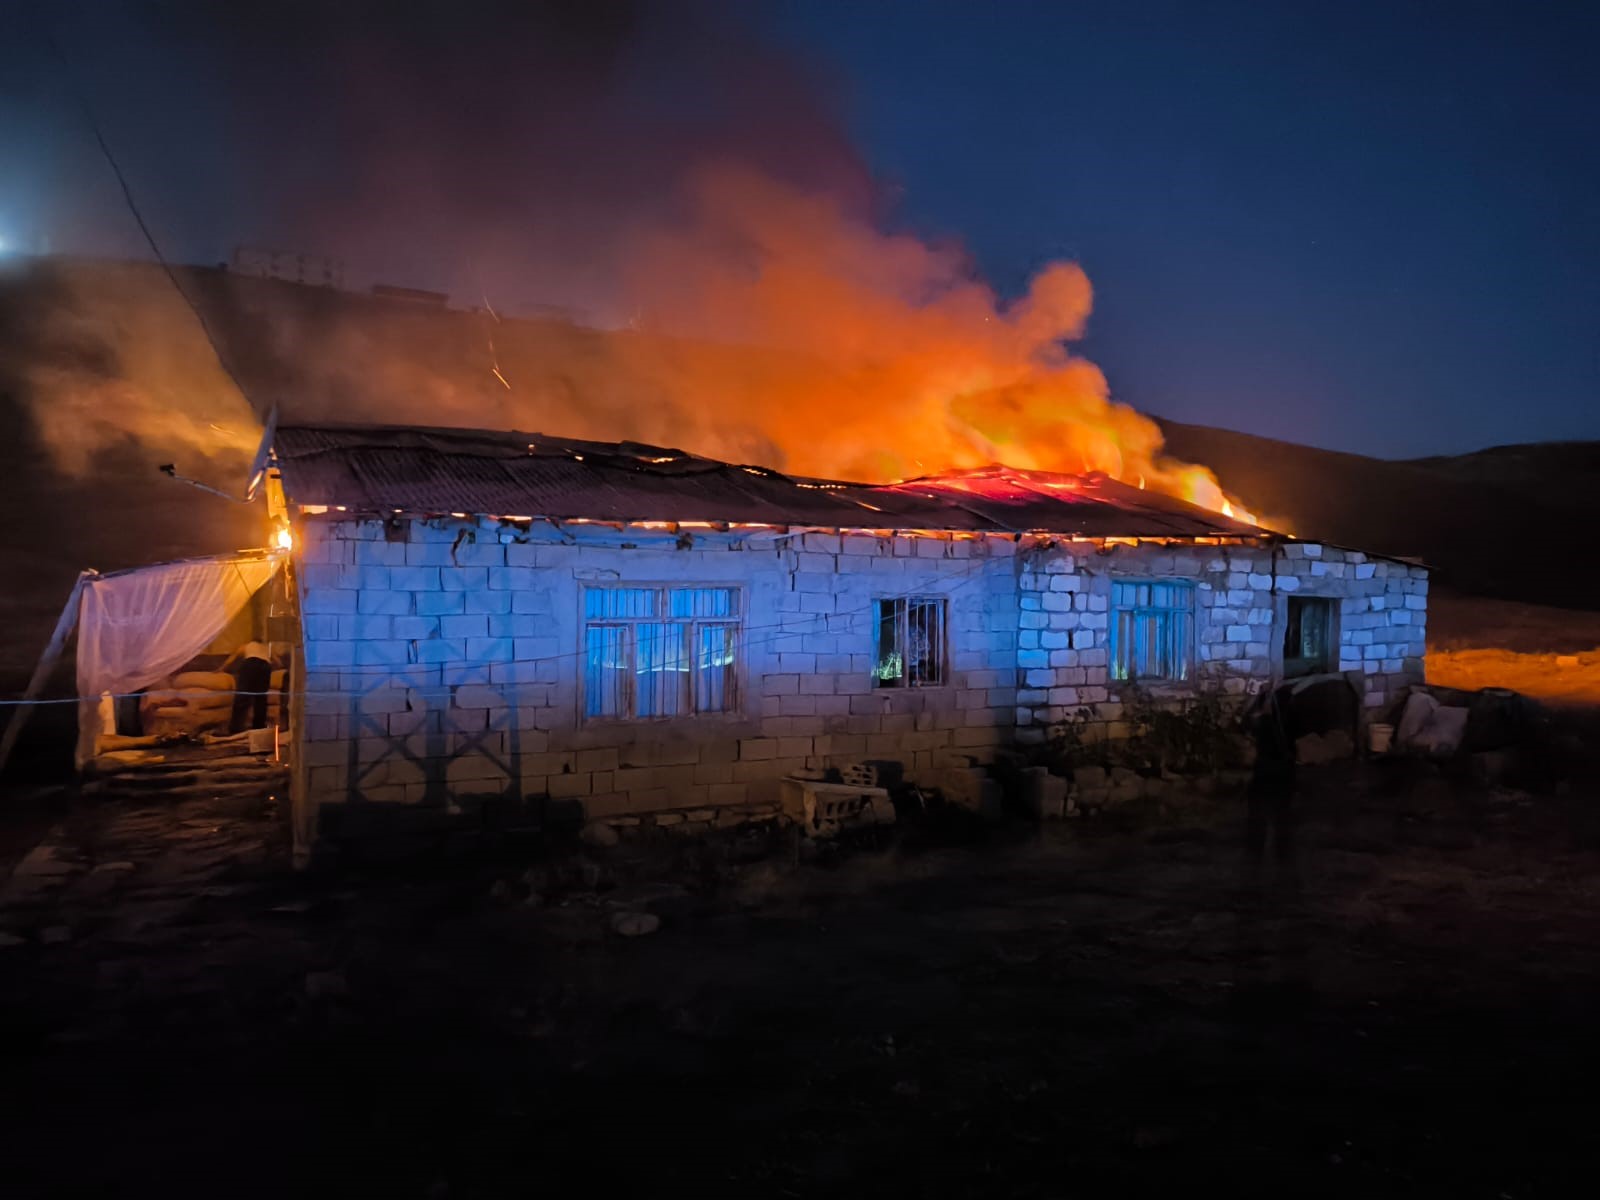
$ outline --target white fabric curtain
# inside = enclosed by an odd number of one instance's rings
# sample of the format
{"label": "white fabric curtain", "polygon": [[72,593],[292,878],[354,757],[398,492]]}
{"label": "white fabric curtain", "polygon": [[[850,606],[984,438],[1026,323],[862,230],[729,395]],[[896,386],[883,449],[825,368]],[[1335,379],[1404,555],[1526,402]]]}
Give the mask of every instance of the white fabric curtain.
{"label": "white fabric curtain", "polygon": [[99,730],[98,697],[107,692],[117,695],[134,692],[177,670],[203,650],[282,565],[277,556],[172,563],[86,580],[80,604],[77,658],[77,678],[80,701],[79,763],[91,754]]}

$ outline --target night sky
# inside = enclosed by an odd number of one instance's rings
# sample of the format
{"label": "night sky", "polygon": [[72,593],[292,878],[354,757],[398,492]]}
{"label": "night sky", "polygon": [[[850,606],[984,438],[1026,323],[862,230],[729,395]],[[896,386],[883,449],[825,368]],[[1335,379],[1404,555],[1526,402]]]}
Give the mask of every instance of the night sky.
{"label": "night sky", "polygon": [[[888,226],[965,244],[979,269],[1007,294],[1053,257],[1082,262],[1097,291],[1084,351],[1104,369],[1118,398],[1160,415],[1388,457],[1450,452],[1513,441],[1600,437],[1600,72],[1600,7],[1502,4],[968,4],[916,2],[716,4],[207,5],[194,0],[35,5],[67,52],[171,258],[218,262],[240,242],[342,255],[354,278],[444,287],[468,303],[487,293],[505,308],[558,303],[609,321],[619,233],[659,202],[683,162],[709,156],[742,159],[806,187],[848,193]],[[138,240],[36,22],[20,7],[0,48],[0,239],[13,250],[137,254]]]}

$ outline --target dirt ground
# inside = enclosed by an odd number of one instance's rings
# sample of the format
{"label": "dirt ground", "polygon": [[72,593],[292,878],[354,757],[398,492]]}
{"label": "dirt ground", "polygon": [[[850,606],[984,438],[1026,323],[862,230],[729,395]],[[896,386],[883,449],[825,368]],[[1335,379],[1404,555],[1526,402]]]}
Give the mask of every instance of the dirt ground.
{"label": "dirt ground", "polygon": [[[1238,802],[1201,802],[1179,819],[992,830],[973,842],[904,826],[893,843],[797,864],[780,843],[670,844],[561,856],[525,878],[530,846],[414,869],[294,876],[283,868],[280,821],[196,803],[139,809],[81,804],[46,826],[35,849],[13,844],[0,911],[0,1061],[7,1063],[0,1118],[8,1194],[507,1196],[545,1194],[569,1180],[594,1195],[634,1186],[758,1196],[1169,1194],[1508,1197],[1570,1196],[1589,1169],[1600,1053],[1600,818],[1594,791],[1547,797],[1475,789],[1413,764],[1348,764],[1304,774],[1293,871],[1246,872]],[[611,931],[616,912],[654,913],[660,931],[631,939]]]}

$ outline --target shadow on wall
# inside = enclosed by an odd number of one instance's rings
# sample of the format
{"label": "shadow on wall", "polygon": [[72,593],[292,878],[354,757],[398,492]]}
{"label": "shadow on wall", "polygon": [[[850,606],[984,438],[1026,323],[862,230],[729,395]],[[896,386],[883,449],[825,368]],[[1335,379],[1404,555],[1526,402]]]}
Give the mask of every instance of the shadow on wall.
{"label": "shadow on wall", "polygon": [[[520,739],[504,737],[504,730],[521,728],[517,687],[500,689],[505,703],[496,720],[474,734],[444,729],[441,713],[419,712],[419,732],[391,733],[386,715],[364,711],[362,695],[352,695],[345,717],[352,735],[336,744],[349,780],[340,802],[319,804],[318,836],[345,849],[378,847],[382,854],[404,853],[431,845],[450,834],[494,831],[561,836],[575,835],[585,822],[584,802],[579,797],[553,797],[545,790],[526,792]],[[368,799],[363,790],[397,782],[422,786],[419,798],[408,804]],[[466,765],[480,778],[465,783],[451,774]],[[386,675],[375,683],[375,691],[388,692],[390,679]],[[450,689],[444,686],[446,710]]]}

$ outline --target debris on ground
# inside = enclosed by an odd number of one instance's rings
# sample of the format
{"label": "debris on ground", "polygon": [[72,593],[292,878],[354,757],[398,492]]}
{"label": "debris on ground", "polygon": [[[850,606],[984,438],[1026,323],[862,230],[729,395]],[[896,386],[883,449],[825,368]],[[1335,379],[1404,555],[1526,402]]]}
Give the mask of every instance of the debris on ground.
{"label": "debris on ground", "polygon": [[612,931],[623,937],[638,937],[654,933],[660,928],[661,922],[659,917],[652,913],[638,912],[618,912],[613,915],[610,922]]}
{"label": "debris on ground", "polygon": [[[552,1177],[601,1163],[627,1186],[781,1194],[1034,1195],[1064,1167],[1085,1191],[1237,1190],[1241,1147],[1271,1147],[1249,1164],[1258,1190],[1302,1190],[1339,1155],[1338,1180],[1316,1194],[1559,1195],[1588,1164],[1588,1092],[1600,1067],[1590,1032],[1600,976],[1600,812],[1594,775],[1569,775],[1569,796],[1483,784],[1453,766],[1398,756],[1304,770],[1285,863],[1246,860],[1243,801],[1221,798],[1186,805],[1182,829],[1095,818],[981,827],[982,837],[929,841],[903,813],[891,844],[786,838],[637,839],[307,876],[290,871],[281,812],[228,816],[200,801],[80,806],[45,829],[28,873],[0,887],[4,1053],[9,1073],[7,1184],[18,1195],[142,1192],[209,1196],[246,1161],[250,1194],[291,1194],[336,1147],[372,1194],[414,1195],[421,1181],[448,1180],[451,1194],[491,1197],[525,1193],[529,1144]],[[619,1096],[665,1146],[704,1146],[708,1130],[759,1128],[761,1137],[716,1138],[717,1153],[616,1154]],[[64,1154],[61,1132],[93,1122],[95,1154]]]}

